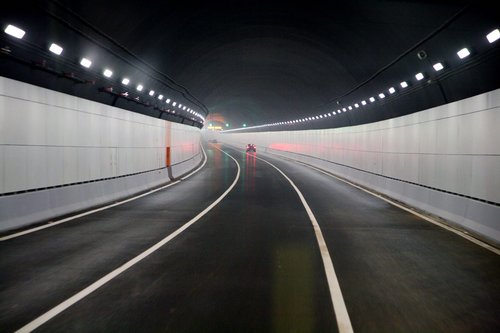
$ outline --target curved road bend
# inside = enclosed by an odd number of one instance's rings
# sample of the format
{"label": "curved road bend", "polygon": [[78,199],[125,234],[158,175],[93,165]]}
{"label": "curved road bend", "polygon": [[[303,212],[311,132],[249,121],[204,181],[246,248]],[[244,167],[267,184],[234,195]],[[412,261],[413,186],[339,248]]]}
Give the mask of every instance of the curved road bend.
{"label": "curved road bend", "polygon": [[[166,245],[37,328],[36,332],[106,332],[115,331],[138,332],[336,332],[337,327],[324,269],[316,238],[307,213],[290,183],[270,165],[258,159],[262,157],[280,168],[300,189],[319,223],[330,252],[354,331],[361,332],[403,332],[499,331],[500,285],[500,261],[497,255],[357,189],[308,167],[259,153],[254,155],[224,147],[239,163],[241,172],[237,185],[217,206]],[[207,150],[208,162],[204,169],[177,185],[125,204],[47,229],[0,243],[0,332],[13,332],[77,293],[170,234],[212,203],[231,185],[238,171],[234,161],[217,149],[219,145],[210,145]]]}
{"label": "curved road bend", "polygon": [[457,235],[422,219],[385,201],[323,173],[301,164],[295,163],[266,154],[264,158],[278,167],[290,177],[306,198],[320,225],[331,255],[354,331],[361,332],[500,332],[500,256]]}
{"label": "curved road bend", "polygon": [[[234,162],[218,150],[208,149],[208,161],[204,168],[185,180],[168,188],[130,202],[73,220],[65,223],[16,238],[0,242],[0,332],[13,332],[50,309],[62,302],[134,257],[176,230],[217,199],[230,186],[236,175],[237,168]],[[88,330],[80,326],[79,330]]]}

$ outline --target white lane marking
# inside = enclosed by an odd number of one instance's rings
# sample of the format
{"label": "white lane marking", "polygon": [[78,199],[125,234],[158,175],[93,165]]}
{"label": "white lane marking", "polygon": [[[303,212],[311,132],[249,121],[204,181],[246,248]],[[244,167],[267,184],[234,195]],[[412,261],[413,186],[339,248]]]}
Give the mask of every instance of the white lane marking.
{"label": "white lane marking", "polygon": [[331,297],[338,327],[340,333],[347,333],[354,332],[351,323],[340,287],[334,268],[333,263],[320,227],[313,213],[301,192],[289,177],[277,167],[271,163],[261,158],[257,157],[256,158],[268,164],[274,168],[286,178],[298,195],[308,215],[313,226],[317,241],[320,251],[328,283]]}
{"label": "white lane marking", "polygon": [[484,242],[469,235],[460,230],[456,229],[436,220],[412,210],[389,199],[351,182],[336,176],[319,168],[313,166],[299,161],[293,160],[297,163],[305,166],[327,175],[361,190],[369,194],[385,201],[390,204],[408,212],[421,218],[429,222],[442,228],[452,232],[468,240],[473,243],[482,247],[500,256],[500,250],[494,247],[489,244]]}
{"label": "white lane marking", "polygon": [[16,333],[24,333],[31,332],[79,301],[81,300],[122,273],[162,247],[196,222],[220,202],[236,185],[240,176],[240,167],[237,161],[232,156],[221,150],[225,154],[233,160],[237,166],[237,173],[233,182],[227,190],[216,200],[201,212],[181,227],[148,249],[127,262],[118,268],[104,276],[84,289],[53,308],[16,331]]}
{"label": "white lane marking", "polygon": [[[0,241],[4,241],[15,238],[38,231],[58,225],[75,219],[95,213],[101,211],[133,201],[156,192],[172,186],[177,184],[181,181],[178,180],[161,187],[147,192],[137,196],[102,207],[79,214],[60,220],[29,229],[2,237],[0,237]],[[204,163],[197,169],[180,180],[184,180],[200,170],[206,163],[207,156],[202,146],[202,149],[205,159]]]}

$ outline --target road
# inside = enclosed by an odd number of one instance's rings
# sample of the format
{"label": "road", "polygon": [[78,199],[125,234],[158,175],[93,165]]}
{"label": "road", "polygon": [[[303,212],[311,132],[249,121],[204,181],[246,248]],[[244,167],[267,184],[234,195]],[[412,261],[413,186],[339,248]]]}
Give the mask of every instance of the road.
{"label": "road", "polygon": [[[481,332],[500,332],[500,256],[451,232],[318,170],[261,152],[249,153],[219,144],[206,145],[207,163],[199,172],[171,186],[129,202],[41,230],[0,242],[0,331],[73,332],[338,332]],[[326,246],[320,247],[323,238]]]}

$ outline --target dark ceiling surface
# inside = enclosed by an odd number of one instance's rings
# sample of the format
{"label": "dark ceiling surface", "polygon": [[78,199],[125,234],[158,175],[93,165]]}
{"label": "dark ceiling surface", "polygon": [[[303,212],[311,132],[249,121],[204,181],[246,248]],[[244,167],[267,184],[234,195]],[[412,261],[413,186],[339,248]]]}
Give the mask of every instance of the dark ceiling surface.
{"label": "dark ceiling surface", "polygon": [[[453,57],[459,48],[475,42],[491,29],[498,27],[498,14],[480,2],[472,5],[458,1],[332,1],[326,2],[304,1],[173,1],[59,0],[42,2],[46,13],[56,13],[75,26],[84,21],[93,28],[92,34],[98,32],[122,47],[170,78],[187,91],[210,112],[209,121],[230,124],[230,128],[265,124],[305,117],[335,110],[339,106],[351,104],[387,88],[391,81],[411,78],[424,65],[416,56],[417,48],[404,57],[406,52],[423,41],[428,48],[434,47],[429,55]],[[349,122],[328,123],[327,128],[378,120],[376,116],[352,116]],[[411,111],[397,111],[395,107],[387,106],[383,118],[391,118]],[[449,100],[444,96],[435,105]],[[448,88],[440,86],[442,96]],[[424,98],[432,98],[433,93],[429,92]]]}

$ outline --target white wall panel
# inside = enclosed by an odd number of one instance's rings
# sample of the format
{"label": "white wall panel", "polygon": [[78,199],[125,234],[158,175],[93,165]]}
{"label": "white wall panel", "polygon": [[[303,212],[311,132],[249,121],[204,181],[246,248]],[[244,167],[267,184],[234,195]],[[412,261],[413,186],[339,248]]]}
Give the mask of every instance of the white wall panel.
{"label": "white wall panel", "polygon": [[[472,169],[471,173],[472,175],[471,180],[472,182],[470,190],[470,195],[474,197],[485,198],[490,201],[496,202],[500,202],[500,154],[495,156],[473,156]],[[498,220],[500,222],[500,214]]]}
{"label": "white wall panel", "polygon": [[23,105],[21,101],[11,99],[7,97],[1,96],[2,103],[1,101],[2,110],[9,108],[13,111],[9,112],[3,112],[3,120],[1,124],[3,131],[0,143],[7,144],[15,143],[20,144],[28,144],[27,140],[24,121],[24,117],[29,117],[33,112],[26,107],[23,108]]}
{"label": "white wall panel", "polygon": [[[3,163],[0,163],[0,193],[5,193],[5,163],[1,162]],[[0,161],[4,161],[5,160],[5,156],[4,151],[5,150],[4,146],[0,145]]]}
{"label": "white wall panel", "polygon": [[[171,137],[172,161],[175,166],[171,173],[177,177],[190,171],[200,163],[203,157],[199,145],[200,129],[180,124],[171,124],[166,121],[41,88],[6,78],[0,77],[0,194],[30,190],[30,192],[0,196],[0,231],[16,228],[125,197],[165,183],[170,180],[166,167],[166,152],[167,138]],[[81,182],[85,184],[56,187]],[[167,127],[171,127],[173,132],[167,132]]]}
{"label": "white wall panel", "polygon": [[50,162],[47,168],[47,175],[46,182],[44,187],[52,186],[55,184],[64,184],[64,175],[61,171],[64,167],[64,149],[60,147],[47,146],[46,150],[46,154],[45,159]]}
{"label": "white wall panel", "polygon": [[58,184],[52,184],[54,185],[58,185],[74,183],[79,181],[78,178],[79,169],[78,160],[78,152],[76,148],[70,147],[63,147],[63,157],[64,161],[62,170],[57,170],[62,173],[63,177],[62,182]]}
{"label": "white wall panel", "polygon": [[48,165],[47,154],[47,146],[26,146],[26,172],[25,176],[28,184],[30,184],[36,188],[42,188],[47,186]]}
{"label": "white wall panel", "polygon": [[4,167],[4,174],[5,186],[4,191],[8,193],[9,192],[15,192],[28,187],[28,180],[26,176],[27,170],[27,163],[26,154],[27,146],[4,146],[4,157],[3,161]]}
{"label": "white wall panel", "polygon": [[[276,153],[320,166],[403,201],[448,219],[482,234],[488,229],[489,235],[500,234],[500,227],[498,223],[500,196],[500,114],[500,89],[494,91],[406,116],[370,124],[334,129],[301,131],[252,133],[234,133],[220,134],[217,140],[242,147],[244,143],[255,142],[260,150],[269,149]],[[495,205],[482,204],[480,200],[492,201]],[[335,163],[349,166],[343,168]],[[330,162],[323,162],[318,159],[324,159]],[[438,190],[431,190],[425,187],[431,187]],[[496,218],[492,212],[497,211]],[[494,240],[500,242],[500,238]]]}
{"label": "white wall panel", "polygon": [[[165,167],[165,158],[166,136],[165,121],[63,94],[5,78],[0,78],[0,143],[5,156],[1,161],[3,174],[8,176],[8,180],[2,181],[1,193],[33,189],[43,186],[52,186],[125,175]],[[179,163],[199,154],[199,129],[175,123],[172,127],[172,163]],[[30,148],[28,153],[26,146],[35,146],[40,148]],[[37,163],[41,168],[36,168]]]}

